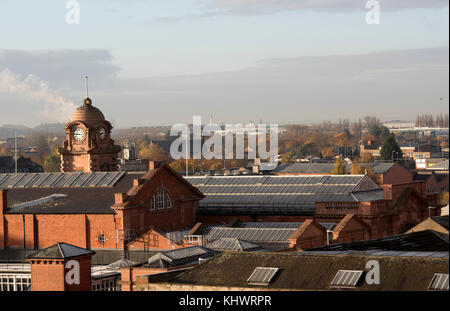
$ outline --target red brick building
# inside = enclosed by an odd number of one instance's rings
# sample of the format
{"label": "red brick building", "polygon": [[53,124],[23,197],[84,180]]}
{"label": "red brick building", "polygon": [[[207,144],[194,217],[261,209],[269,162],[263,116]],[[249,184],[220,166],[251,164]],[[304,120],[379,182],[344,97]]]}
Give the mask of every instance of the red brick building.
{"label": "red brick building", "polygon": [[61,156],[61,170],[64,172],[84,172],[107,171],[117,171],[118,167],[117,158],[121,148],[114,144],[114,140],[111,139],[112,124],[106,120],[102,112],[97,108],[93,106],[90,98],[86,98],[82,106],[77,109],[72,117],[72,120],[66,125],[65,129],[67,138],[63,146],[57,150]]}
{"label": "red brick building", "polygon": [[412,182],[379,185],[366,175],[288,175],[280,176],[267,175],[263,176],[219,177],[192,177],[186,178],[207,196],[199,204],[197,221],[207,224],[214,224],[222,221],[229,222],[236,218],[249,222],[303,222],[309,219],[313,218],[319,222],[332,223],[338,223],[348,215],[355,215],[370,227],[370,237],[375,238],[404,232],[428,217],[438,215],[440,206],[439,195],[426,192],[426,182]]}
{"label": "red brick building", "polygon": [[198,190],[186,181],[166,164],[162,164],[143,174],[121,172],[26,174],[19,175],[5,174],[0,177],[0,200],[0,249],[41,249],[62,241],[84,248],[109,250],[126,249],[128,244],[149,232],[168,232],[190,228],[195,225],[198,202],[204,197]]}
{"label": "red brick building", "polygon": [[57,243],[27,257],[31,265],[31,291],[91,291],[91,258],[94,252],[65,243]]}

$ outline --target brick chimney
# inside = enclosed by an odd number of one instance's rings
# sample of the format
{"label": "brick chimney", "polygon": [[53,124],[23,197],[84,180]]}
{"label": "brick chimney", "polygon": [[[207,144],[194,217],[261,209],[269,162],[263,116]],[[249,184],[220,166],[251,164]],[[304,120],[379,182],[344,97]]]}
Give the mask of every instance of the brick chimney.
{"label": "brick chimney", "polygon": [[31,269],[31,291],[91,291],[91,258],[96,252],[65,243],[59,242],[58,243],[28,256],[27,258],[30,263]]}
{"label": "brick chimney", "polygon": [[6,212],[7,208],[7,189],[0,189],[0,214],[4,214]]}

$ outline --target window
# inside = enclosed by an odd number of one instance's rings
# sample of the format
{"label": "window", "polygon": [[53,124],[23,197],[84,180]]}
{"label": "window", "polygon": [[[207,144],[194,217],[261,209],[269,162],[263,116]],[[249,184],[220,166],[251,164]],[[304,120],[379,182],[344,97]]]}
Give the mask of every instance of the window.
{"label": "window", "polygon": [[0,275],[0,291],[23,291],[27,289],[31,282],[30,275],[31,274],[15,274],[11,275]]}
{"label": "window", "polygon": [[168,192],[166,190],[165,192],[166,204],[166,208],[172,208],[172,201],[170,196]]}
{"label": "window", "polygon": [[444,274],[436,273],[433,277],[428,289],[431,290],[435,290],[448,291],[449,289],[449,276],[448,274]]}
{"label": "window", "polygon": [[150,210],[155,210],[156,208],[156,204],[155,202],[156,198],[155,200],[155,195],[153,195],[151,199]]}
{"label": "window", "polygon": [[158,210],[162,210],[165,208],[169,209],[173,207],[172,199],[167,191],[161,188],[160,188],[155,191],[155,192],[151,199],[150,206],[150,210],[152,211],[158,209]]}
{"label": "window", "polygon": [[332,288],[333,287],[355,287],[357,284],[362,275],[363,271],[357,270],[339,270],[334,278],[331,283]]}
{"label": "window", "polygon": [[100,234],[102,235],[99,235],[98,240],[101,245],[104,245],[106,241],[106,238],[104,234]]}
{"label": "window", "polygon": [[165,191],[162,189],[158,189],[157,192],[157,202],[158,210],[164,209],[164,195]]}
{"label": "window", "polygon": [[271,281],[273,277],[274,277],[278,270],[278,268],[264,267],[257,267],[250,276],[247,281],[249,285],[263,285],[268,286]]}

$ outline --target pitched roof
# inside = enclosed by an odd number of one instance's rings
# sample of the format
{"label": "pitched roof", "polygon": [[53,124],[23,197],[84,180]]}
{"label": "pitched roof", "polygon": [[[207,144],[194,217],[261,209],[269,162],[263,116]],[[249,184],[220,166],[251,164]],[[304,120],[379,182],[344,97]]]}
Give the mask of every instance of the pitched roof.
{"label": "pitched roof", "polygon": [[383,190],[367,176],[361,175],[317,175],[313,176],[291,175],[266,175],[264,176],[241,176],[237,177],[219,176],[185,177],[188,181],[206,195],[206,198],[199,202],[199,214],[270,214],[274,213],[288,215],[314,215],[316,202],[359,202],[361,198],[368,201],[381,200]]}
{"label": "pitched roof", "polygon": [[369,285],[365,281],[364,273],[362,280],[356,285],[355,290],[427,290],[430,283],[435,273],[448,273],[448,258],[433,258],[373,256],[367,255],[327,255],[292,253],[237,252],[224,252],[213,259],[173,278],[169,283],[191,286],[196,285],[219,286],[217,287],[258,288],[248,284],[247,280],[257,267],[271,267],[278,268],[277,274],[265,288],[270,289],[319,290],[336,290],[331,287],[331,282],[339,270],[359,270],[366,271],[366,265],[368,261],[374,259],[380,263],[380,284]]}
{"label": "pitched roof", "polygon": [[221,238],[217,240],[216,240],[211,243],[207,244],[206,247],[216,250],[222,251],[226,250],[241,251],[250,251],[260,249],[258,245],[245,241],[235,238]]}
{"label": "pitched roof", "polygon": [[316,248],[309,250],[318,251],[340,251],[353,250],[364,251],[368,250],[389,251],[424,251],[428,252],[441,251],[449,251],[449,236],[432,230],[426,230],[424,231],[419,231],[406,234],[400,234],[377,239],[357,241],[352,242],[335,244]]}
{"label": "pitched roof", "polygon": [[[12,208],[6,212],[12,214],[75,214],[79,213],[84,214],[113,214],[114,212],[111,208],[115,201],[114,194],[128,191],[133,186],[133,180],[141,177],[144,173],[122,173],[124,172],[112,173],[99,172],[97,173],[66,173],[44,174],[26,174],[20,179],[9,186],[8,197],[8,207]],[[43,203],[40,199],[51,197],[55,195],[62,195],[54,200],[48,200]],[[0,184],[3,177],[0,173]],[[23,203],[34,203],[36,204],[25,204]]]}
{"label": "pitched roof", "polygon": [[148,259],[148,263],[143,266],[148,267],[164,268],[182,265],[189,264],[199,260],[199,258],[210,258],[218,253],[214,250],[200,246],[192,246],[190,247],[182,248],[158,253]]}
{"label": "pitched roof", "polygon": [[27,256],[28,259],[65,259],[95,254],[95,252],[93,251],[69,244],[60,242],[59,242],[49,247]]}
{"label": "pitched roof", "polygon": [[439,224],[440,225],[448,230],[449,228],[449,215],[445,215],[443,216],[438,216],[432,217],[432,220]]}
{"label": "pitched roof", "polygon": [[[43,170],[42,166],[36,163],[29,158],[27,158],[20,156],[17,161],[17,166],[18,172],[31,172],[29,173],[38,172],[43,172]],[[15,164],[14,157],[12,156],[1,156],[0,159],[0,173],[14,173],[15,171]]]}
{"label": "pitched roof", "polygon": [[442,161],[431,166],[432,167],[427,167],[428,170],[449,170],[449,159]]}
{"label": "pitched roof", "polygon": [[[282,164],[272,171],[273,173],[294,174],[331,174],[334,168],[335,164],[333,163],[288,163],[286,164]],[[383,174],[390,170],[396,163],[354,163],[363,167],[370,166],[375,174]],[[351,164],[347,164],[346,169],[347,173],[349,173],[351,169]]]}

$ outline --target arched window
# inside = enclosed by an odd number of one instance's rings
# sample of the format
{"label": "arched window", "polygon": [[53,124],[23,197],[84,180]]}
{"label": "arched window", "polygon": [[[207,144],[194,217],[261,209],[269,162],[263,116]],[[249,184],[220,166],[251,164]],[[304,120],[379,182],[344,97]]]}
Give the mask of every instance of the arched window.
{"label": "arched window", "polygon": [[156,208],[156,199],[154,194],[151,199],[150,208],[150,210],[155,210]]}
{"label": "arched window", "polygon": [[173,207],[172,199],[171,198],[169,194],[165,189],[160,188],[156,190],[151,199],[150,205],[150,209],[151,211],[156,210],[156,209],[161,210],[165,208],[169,209]]}
{"label": "arched window", "polygon": [[164,195],[165,191],[162,189],[158,189],[156,193],[157,195],[157,204],[158,210],[164,209]]}
{"label": "arched window", "polygon": [[166,190],[165,192],[166,204],[166,208],[172,208],[172,201],[170,196],[168,192]]}

